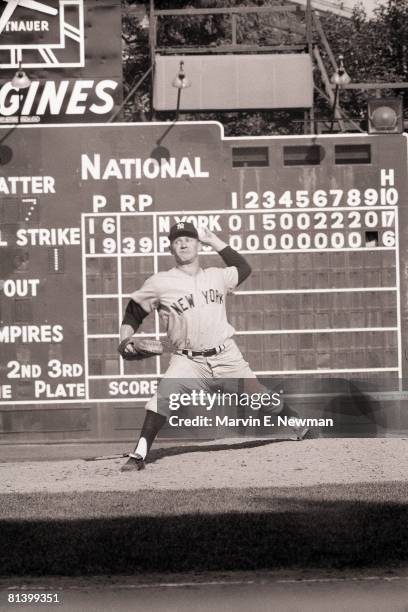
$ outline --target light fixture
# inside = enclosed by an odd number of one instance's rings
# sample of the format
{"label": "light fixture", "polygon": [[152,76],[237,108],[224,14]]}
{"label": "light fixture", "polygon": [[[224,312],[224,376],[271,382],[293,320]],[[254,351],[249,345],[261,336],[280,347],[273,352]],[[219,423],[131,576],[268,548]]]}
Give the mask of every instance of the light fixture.
{"label": "light fixture", "polygon": [[184,69],[184,62],[180,60],[180,64],[179,71],[177,75],[172,82],[172,86],[181,90],[187,88],[191,86],[191,82],[186,76]]}
{"label": "light fixture", "polygon": [[14,89],[18,90],[22,89],[26,89],[31,86],[31,81],[25,72],[26,71],[23,71],[21,67],[21,63],[20,61],[19,66],[19,67],[12,80],[11,79],[11,84]]}
{"label": "light fixture", "polygon": [[339,64],[336,70],[330,79],[332,84],[335,85],[334,101],[333,101],[331,122],[330,131],[331,133],[333,130],[333,128],[336,117],[336,112],[338,104],[339,94],[339,88],[343,87],[351,82],[351,78],[346,71],[344,65],[344,56],[339,54]]}
{"label": "light fixture", "polygon": [[133,1],[131,5],[127,7],[126,14],[130,15],[136,19],[139,27],[143,30],[149,29],[150,24],[146,6],[145,2]]}
{"label": "light fixture", "polygon": [[402,98],[400,97],[373,97],[368,100],[367,108],[368,112],[368,133],[402,133],[404,129]]}
{"label": "light fixture", "polygon": [[334,73],[331,78],[331,83],[337,87],[341,87],[347,85],[351,82],[351,78],[346,71],[344,65],[344,56],[339,54],[339,65],[337,69]]}
{"label": "light fixture", "polygon": [[149,18],[147,14],[144,14],[143,18],[139,21],[139,25],[141,29],[145,30],[149,29],[150,25]]}
{"label": "light fixture", "polygon": [[186,76],[184,69],[184,62],[180,61],[179,71],[177,75],[172,82],[172,86],[178,89],[177,95],[176,114],[175,121],[177,121],[179,116],[180,103],[181,99],[181,91],[191,86],[191,82]]}

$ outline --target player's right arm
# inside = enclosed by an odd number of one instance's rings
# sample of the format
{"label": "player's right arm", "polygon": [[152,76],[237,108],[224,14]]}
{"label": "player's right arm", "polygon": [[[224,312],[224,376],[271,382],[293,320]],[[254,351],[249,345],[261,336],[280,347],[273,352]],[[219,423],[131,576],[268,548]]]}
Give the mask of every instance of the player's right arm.
{"label": "player's right arm", "polygon": [[251,268],[249,264],[245,258],[239,253],[230,247],[227,244],[223,250],[219,251],[219,255],[221,256],[227,267],[235,267],[238,273],[238,280],[236,284],[237,286],[241,284],[251,273]]}
{"label": "player's right arm", "polygon": [[212,232],[205,228],[200,228],[199,233],[199,238],[202,243],[210,245],[216,250],[223,260],[227,267],[224,272],[225,272],[227,288],[231,290],[242,283],[251,273],[251,267],[245,258],[239,253],[230,247],[227,243],[223,241]]}

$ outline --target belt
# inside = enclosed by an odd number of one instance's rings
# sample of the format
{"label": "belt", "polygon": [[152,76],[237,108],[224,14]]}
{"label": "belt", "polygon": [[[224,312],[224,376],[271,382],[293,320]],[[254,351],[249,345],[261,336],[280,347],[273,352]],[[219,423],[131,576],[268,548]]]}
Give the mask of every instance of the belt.
{"label": "belt", "polygon": [[200,356],[209,357],[218,354],[224,350],[225,349],[225,345],[223,344],[219,346],[214,348],[202,351],[194,351],[187,349],[180,349],[178,352],[189,357],[193,357]]}

